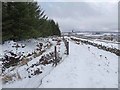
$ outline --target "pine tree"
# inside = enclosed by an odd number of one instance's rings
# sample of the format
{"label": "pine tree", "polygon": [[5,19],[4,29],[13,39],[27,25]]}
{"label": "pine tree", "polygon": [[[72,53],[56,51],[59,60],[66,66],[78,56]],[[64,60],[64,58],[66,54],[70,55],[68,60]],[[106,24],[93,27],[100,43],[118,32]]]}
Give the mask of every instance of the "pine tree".
{"label": "pine tree", "polygon": [[7,2],[3,2],[2,5],[2,27],[3,37],[3,41],[6,40],[11,40],[9,39],[15,40],[19,40],[31,38],[36,38],[42,36],[46,36],[44,37],[48,36],[55,35],[60,35],[60,32],[58,24],[55,23],[54,20],[48,20],[48,18],[44,12],[37,3],[38,2]]}

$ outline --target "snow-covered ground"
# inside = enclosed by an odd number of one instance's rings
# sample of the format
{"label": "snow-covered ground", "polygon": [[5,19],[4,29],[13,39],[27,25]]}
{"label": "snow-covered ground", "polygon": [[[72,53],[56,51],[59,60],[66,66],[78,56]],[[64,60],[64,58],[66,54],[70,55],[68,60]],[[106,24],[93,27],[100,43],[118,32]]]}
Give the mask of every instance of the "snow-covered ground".
{"label": "snow-covered ground", "polygon": [[[90,46],[90,50],[88,49],[88,45],[78,45],[73,42],[70,41],[70,55],[66,58],[64,62],[57,66],[48,76],[43,79],[43,82],[40,88],[117,88],[118,86],[118,57],[115,55],[111,53],[101,50],[98,49],[92,46]],[[99,56],[102,55],[101,57]]]}
{"label": "snow-covered ground", "polygon": [[119,47],[118,47],[120,44],[116,42],[111,42],[106,40],[94,39],[96,40],[91,40],[91,42],[96,43],[100,45],[102,45],[113,48],[119,49]]}
{"label": "snow-covered ground", "polygon": [[71,37],[74,38],[80,39],[86,41],[87,41],[101,45],[106,46],[112,48],[120,49],[119,48],[118,46],[120,45],[120,43],[106,40],[96,39],[88,39],[78,38],[74,36]]}
{"label": "snow-covered ground", "polygon": [[[18,42],[17,43],[22,46],[26,46],[23,48],[20,47],[17,51],[18,54],[20,54],[18,52],[25,52],[22,54],[26,56],[29,53],[36,51],[36,45],[41,42],[42,42],[44,46],[49,42],[45,42],[48,41],[53,45],[49,48],[46,48],[44,52],[40,56],[33,58],[32,59],[32,60],[27,63],[28,65],[19,66],[13,67],[8,68],[5,72],[9,74],[19,74],[21,78],[19,79],[13,79],[14,81],[9,82],[5,84],[3,84],[3,88],[117,88],[118,86],[118,56],[112,53],[102,50],[90,45],[81,44],[77,44],[68,37],[64,37],[67,38],[69,41],[69,45],[70,52],[68,56],[64,54],[66,49],[63,41],[59,42],[62,44],[58,45],[57,44],[57,49],[62,59],[59,64],[55,67],[52,66],[52,64],[44,65],[40,65],[32,67],[34,68],[29,68],[34,64],[38,64],[39,61],[41,57],[49,53],[54,51],[54,47],[57,43],[57,41],[52,41],[52,39],[51,38],[47,39],[42,39],[34,40],[34,39],[27,42],[26,41]],[[15,42],[11,42],[11,43],[6,42],[4,45],[1,45],[3,48],[4,53],[7,53],[8,51],[12,51],[16,54],[16,50],[13,46]],[[28,75],[31,74],[35,70],[39,68],[42,72],[42,73],[37,75]],[[27,69],[30,70],[30,73],[28,73]]]}
{"label": "snow-covered ground", "polygon": [[[43,43],[43,47],[44,46],[49,43],[48,41],[50,40],[46,38],[43,39],[41,38],[37,39],[31,39],[23,41],[13,42],[15,41],[6,41],[2,46],[3,54],[5,54],[11,51],[16,54],[22,54],[26,56],[26,55],[35,51],[36,51],[37,47],[38,49],[37,45],[40,43]],[[18,45],[19,46],[18,49],[14,46]]]}
{"label": "snow-covered ground", "polygon": [[[39,86],[41,83],[43,78],[51,72],[55,67],[50,64],[42,65],[44,64],[39,64],[39,62],[41,57],[46,55],[52,52],[54,52],[54,48],[55,44],[57,47],[57,51],[59,51],[60,57],[64,58],[61,60],[62,63],[62,60],[64,60],[65,55],[64,52],[65,54],[65,49],[64,42],[59,42],[61,43],[60,45],[56,45],[57,43],[57,41],[52,41],[52,39],[48,39],[47,38],[47,42],[49,40],[49,41],[52,45],[51,47],[46,49],[46,50],[43,54],[39,56],[34,58],[32,56],[32,60],[30,60],[27,64],[23,65],[14,66],[6,69],[4,72],[3,77],[6,76],[14,76],[12,80],[4,84],[3,83],[3,88],[35,88],[39,87]],[[44,46],[45,45],[47,44],[46,40],[33,40],[35,39],[29,41],[24,41],[24,43],[18,42],[17,43],[21,45],[21,44],[25,44],[27,46],[23,48],[20,47],[17,51],[18,52],[23,52],[24,50],[24,55],[26,55],[35,51],[36,50],[36,46],[37,44],[42,42]],[[4,45],[3,43],[3,52],[5,53],[10,52],[8,51],[13,51],[15,54],[16,49],[13,49],[15,48],[11,46],[13,46],[15,42],[11,41],[8,43],[7,41]],[[34,71],[38,69],[41,69],[39,70],[43,72],[42,73],[37,75],[34,75]],[[21,78],[19,79],[15,76],[13,75],[17,75],[18,73]],[[38,65],[37,67],[36,65],[37,63]],[[30,66],[34,65],[33,67]],[[7,52],[5,52],[6,50]],[[28,73],[29,72],[31,73]]]}

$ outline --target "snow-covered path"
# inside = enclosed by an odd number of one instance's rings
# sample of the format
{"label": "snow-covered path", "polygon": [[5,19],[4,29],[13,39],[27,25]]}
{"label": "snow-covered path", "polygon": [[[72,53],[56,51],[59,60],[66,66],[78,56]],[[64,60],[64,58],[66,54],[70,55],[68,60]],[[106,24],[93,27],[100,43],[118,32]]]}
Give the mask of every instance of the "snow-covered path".
{"label": "snow-covered path", "polygon": [[112,53],[101,50],[98,49],[92,46],[89,46],[90,48],[90,50],[88,49],[88,45],[78,45],[71,41],[70,42],[70,55],[60,64],[49,74],[51,75],[49,75],[43,79],[42,84],[39,88],[117,88],[118,86],[118,57]]}

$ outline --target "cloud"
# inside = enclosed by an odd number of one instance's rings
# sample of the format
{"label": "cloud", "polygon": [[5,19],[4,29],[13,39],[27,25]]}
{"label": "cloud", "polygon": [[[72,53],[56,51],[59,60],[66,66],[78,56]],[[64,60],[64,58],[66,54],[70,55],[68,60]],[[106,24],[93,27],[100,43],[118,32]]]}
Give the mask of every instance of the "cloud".
{"label": "cloud", "polygon": [[40,6],[45,10],[45,13],[49,16],[47,17],[54,19],[57,23],[58,21],[61,31],[71,31],[72,29],[77,30],[101,30],[99,31],[105,30],[114,31],[112,30],[117,30],[118,22],[118,6],[117,1],[119,0],[117,0],[113,2],[39,2]]}

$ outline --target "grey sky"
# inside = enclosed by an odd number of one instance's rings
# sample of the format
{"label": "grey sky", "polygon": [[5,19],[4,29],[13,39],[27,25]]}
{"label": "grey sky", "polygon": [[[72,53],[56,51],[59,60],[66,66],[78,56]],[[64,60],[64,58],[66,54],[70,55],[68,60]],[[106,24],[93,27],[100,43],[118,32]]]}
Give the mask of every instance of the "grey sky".
{"label": "grey sky", "polygon": [[113,31],[117,30],[118,26],[118,3],[116,2],[39,2],[39,3],[49,18],[54,19],[59,24],[61,31],[71,31],[73,29],[77,31],[84,30],[92,30],[109,31]]}

